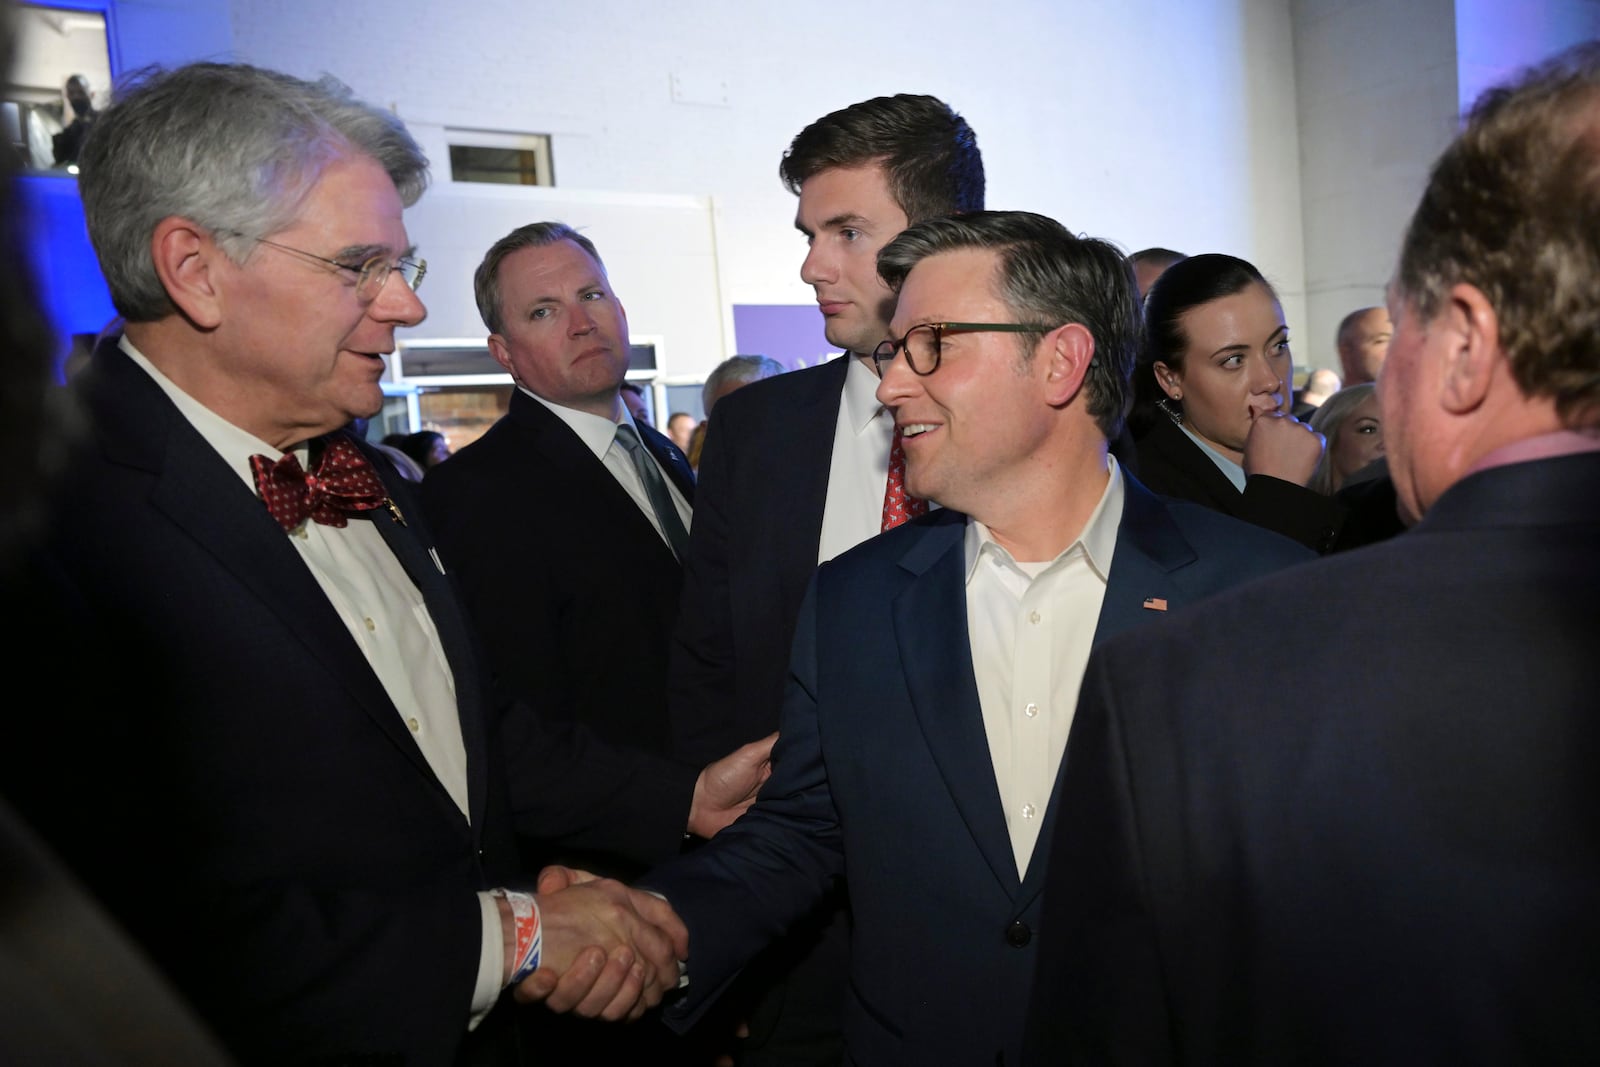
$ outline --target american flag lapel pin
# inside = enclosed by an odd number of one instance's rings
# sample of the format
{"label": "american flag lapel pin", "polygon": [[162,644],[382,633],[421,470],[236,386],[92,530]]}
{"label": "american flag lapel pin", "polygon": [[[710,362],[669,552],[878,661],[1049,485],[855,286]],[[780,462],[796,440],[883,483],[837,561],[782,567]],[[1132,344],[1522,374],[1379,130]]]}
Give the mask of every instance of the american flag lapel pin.
{"label": "american flag lapel pin", "polygon": [[1157,597],[1146,597],[1143,602],[1143,608],[1154,611],[1163,612],[1168,611],[1168,603],[1166,599]]}

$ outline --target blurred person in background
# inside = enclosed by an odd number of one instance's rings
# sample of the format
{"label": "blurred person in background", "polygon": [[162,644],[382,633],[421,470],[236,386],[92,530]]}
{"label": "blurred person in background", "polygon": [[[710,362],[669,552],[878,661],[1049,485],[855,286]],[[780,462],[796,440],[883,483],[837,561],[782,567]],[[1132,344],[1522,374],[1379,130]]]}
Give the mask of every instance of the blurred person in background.
{"label": "blurred person in background", "polygon": [[1328,496],[1336,493],[1356,474],[1366,468],[1385,453],[1382,420],[1375,384],[1368,383],[1341,390],[1320,406],[1310,420],[1311,428],[1324,436],[1327,446],[1309,487]]}

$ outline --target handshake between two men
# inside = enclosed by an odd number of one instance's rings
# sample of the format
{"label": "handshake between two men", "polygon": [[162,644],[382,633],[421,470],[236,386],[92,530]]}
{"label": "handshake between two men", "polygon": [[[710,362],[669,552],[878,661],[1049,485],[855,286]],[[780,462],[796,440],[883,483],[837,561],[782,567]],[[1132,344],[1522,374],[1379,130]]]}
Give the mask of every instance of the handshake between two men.
{"label": "handshake between two men", "polygon": [[[659,1003],[667,992],[678,987],[689,948],[687,927],[664,899],[652,893],[569,867],[551,866],[540,872],[536,888],[542,943],[539,968],[516,985],[514,996],[522,1003],[542,1002],[552,1011],[611,1021],[634,1020]],[[777,735],[771,734],[708,766],[697,781],[689,821],[690,833],[708,838],[739,817],[754,801],[771,771],[770,754]],[[513,923],[506,921],[505,980],[509,981],[516,953]]]}

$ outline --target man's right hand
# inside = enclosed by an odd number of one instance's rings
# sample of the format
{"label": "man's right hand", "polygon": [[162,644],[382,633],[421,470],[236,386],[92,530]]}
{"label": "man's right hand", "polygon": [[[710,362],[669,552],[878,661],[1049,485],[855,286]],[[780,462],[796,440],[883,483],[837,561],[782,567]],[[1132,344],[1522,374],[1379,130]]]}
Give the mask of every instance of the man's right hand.
{"label": "man's right hand", "polygon": [[1308,484],[1322,456],[1325,444],[1323,436],[1292,416],[1280,411],[1252,414],[1252,421],[1243,452],[1242,466],[1247,475],[1267,475],[1302,486]]}
{"label": "man's right hand", "polygon": [[678,984],[678,961],[688,956],[688,931],[669,905],[657,897],[573,868],[551,868],[540,874],[537,896],[543,940],[539,970],[519,984],[514,994],[520,1002],[543,1001],[550,1010],[612,1021],[637,1018]]}

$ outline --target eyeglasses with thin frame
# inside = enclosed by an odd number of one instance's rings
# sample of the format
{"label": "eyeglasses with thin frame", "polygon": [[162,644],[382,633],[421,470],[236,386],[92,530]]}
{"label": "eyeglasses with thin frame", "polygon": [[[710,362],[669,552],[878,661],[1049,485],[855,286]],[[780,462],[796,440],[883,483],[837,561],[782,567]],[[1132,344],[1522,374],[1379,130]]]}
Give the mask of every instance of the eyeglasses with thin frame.
{"label": "eyeglasses with thin frame", "polygon": [[1046,334],[1057,327],[1044,324],[941,322],[920,324],[911,328],[899,341],[885,340],[871,354],[880,379],[897,355],[904,351],[910,370],[920,376],[929,376],[939,368],[942,352],[942,341],[945,334],[985,332],[1031,333]]}
{"label": "eyeglasses with thin frame", "polygon": [[351,273],[356,277],[355,286],[358,298],[367,303],[376,299],[391,273],[397,270],[407,286],[415,292],[428,272],[426,260],[403,257],[392,261],[385,255],[376,255],[357,265],[347,264],[261,237],[233,231],[223,231]]}

